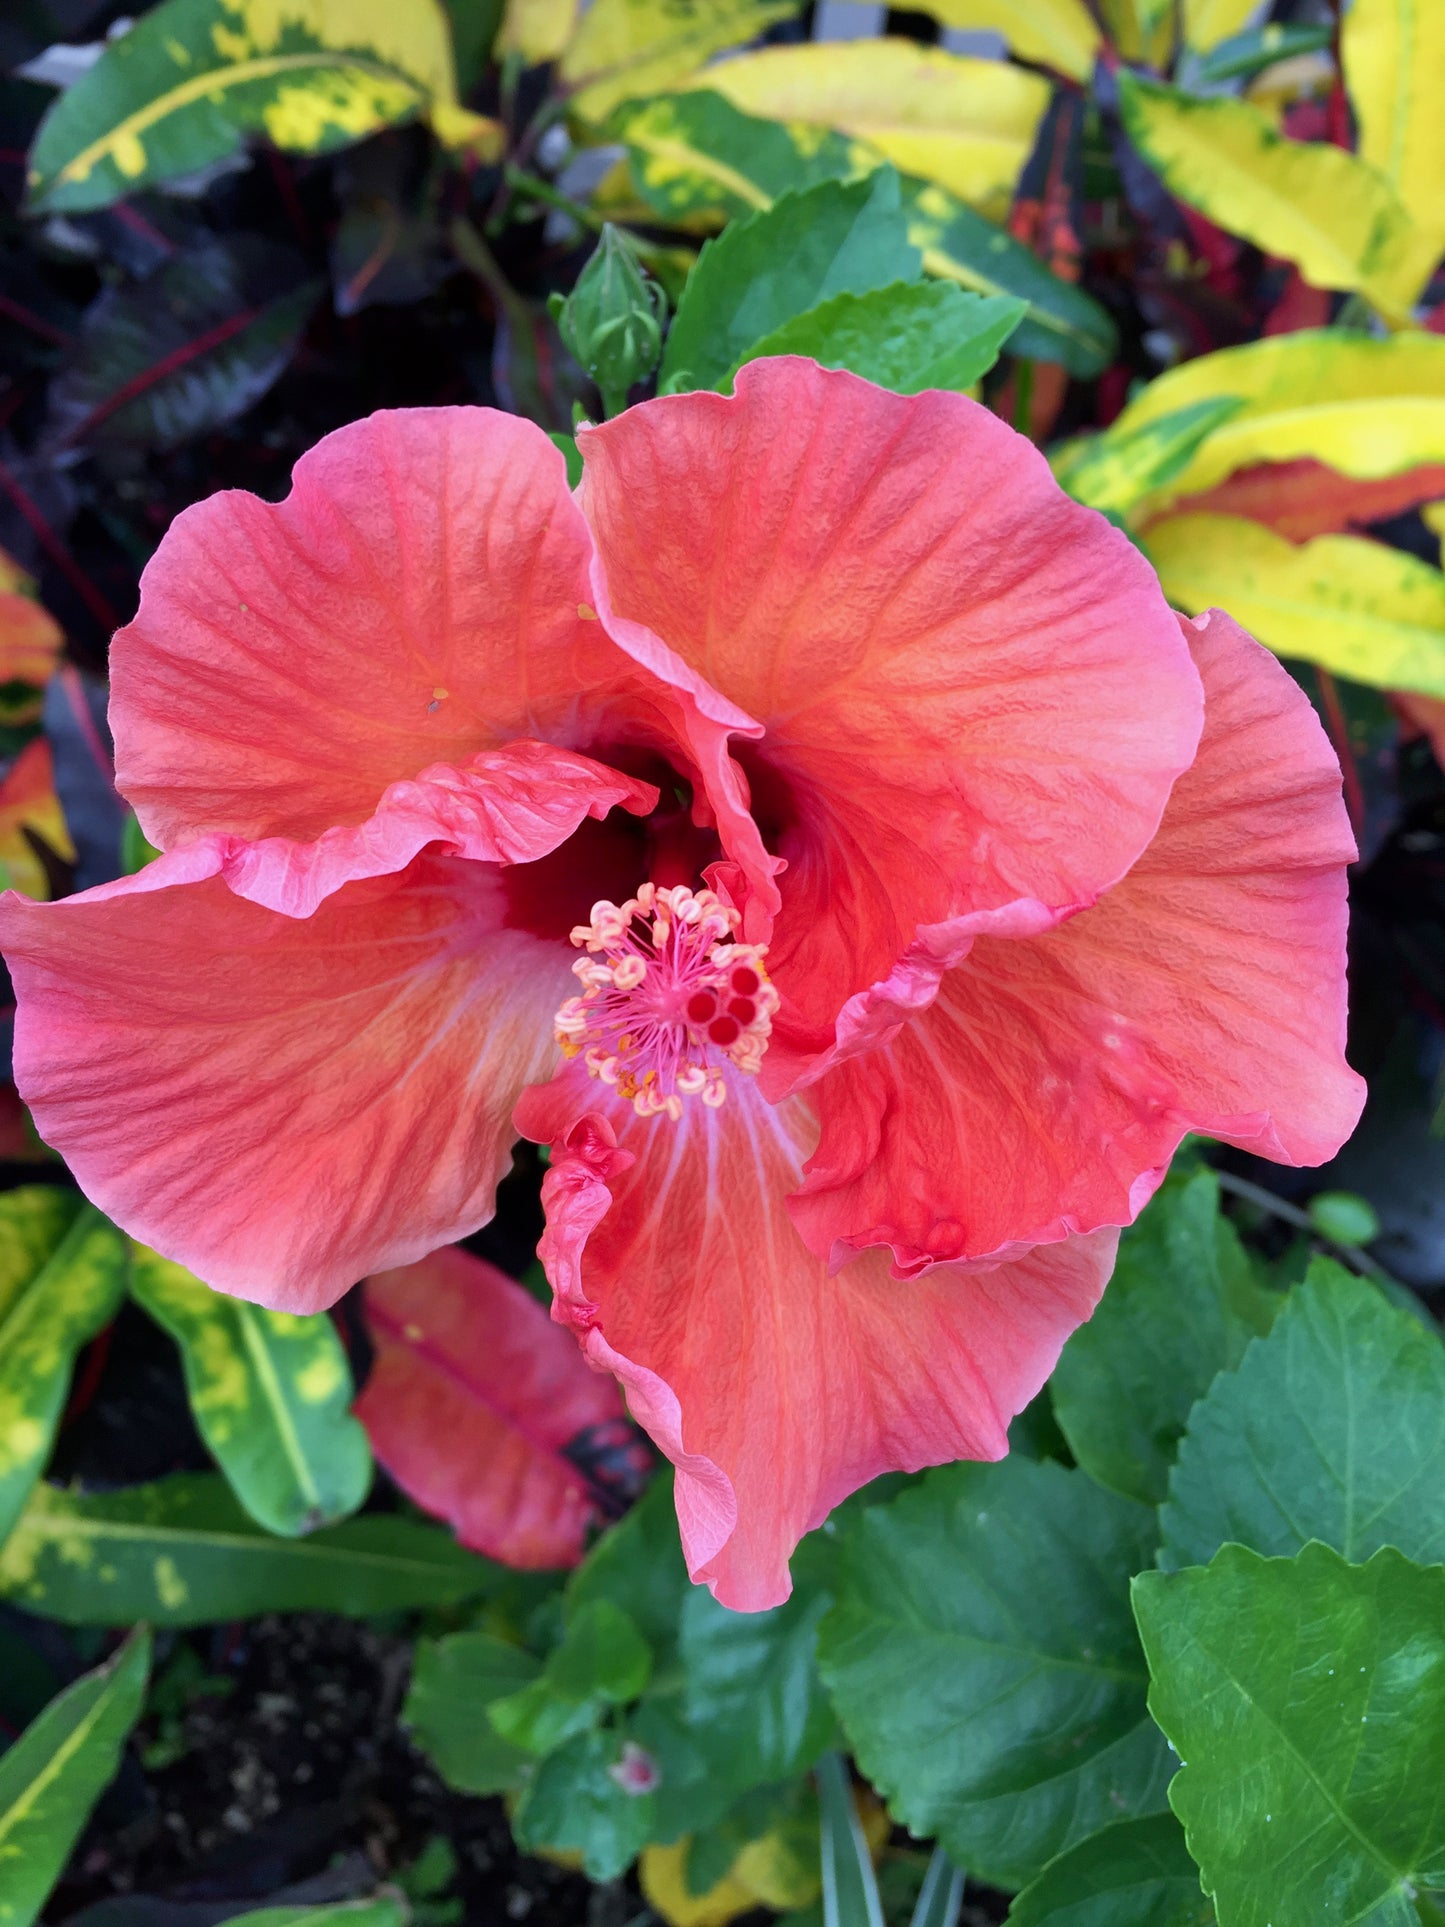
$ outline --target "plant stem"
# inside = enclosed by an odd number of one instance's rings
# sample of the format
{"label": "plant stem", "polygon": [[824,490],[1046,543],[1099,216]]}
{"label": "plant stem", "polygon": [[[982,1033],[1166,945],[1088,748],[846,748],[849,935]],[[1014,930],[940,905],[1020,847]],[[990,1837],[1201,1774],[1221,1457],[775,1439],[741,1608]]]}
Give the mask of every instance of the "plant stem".
{"label": "plant stem", "polygon": [[1360,1247],[1335,1241],[1319,1229],[1305,1211],[1264,1188],[1229,1172],[1216,1169],[1215,1174],[1221,1189],[1254,1204],[1270,1214],[1312,1236],[1335,1251],[1353,1268],[1363,1274],[1379,1279],[1389,1279],[1389,1273]]}

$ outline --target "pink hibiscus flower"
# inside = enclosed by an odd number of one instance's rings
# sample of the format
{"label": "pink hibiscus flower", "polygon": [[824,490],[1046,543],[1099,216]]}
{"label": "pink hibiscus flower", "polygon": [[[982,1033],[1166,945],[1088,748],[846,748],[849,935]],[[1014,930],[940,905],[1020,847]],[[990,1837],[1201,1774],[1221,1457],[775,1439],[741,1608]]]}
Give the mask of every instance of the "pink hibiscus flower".
{"label": "pink hibiscus flower", "polygon": [[1128,540],[1060,492],[1034,448],[961,396],[902,397],[792,358],[746,368],[733,398],[699,394],[651,402],[581,436],[587,475],[576,498],[540,429],[481,408],[382,414],[334,433],[301,461],[284,504],[224,493],[180,515],[146,572],[138,617],[114,642],[117,781],[164,856],[139,875],[47,907],[6,898],[0,932],[18,986],[17,1077],[43,1134],[120,1224],[221,1288],[299,1311],[326,1305],[362,1274],[409,1262],[483,1223],[517,1132],[552,1146],[543,1252],[563,1320],[677,1467],[677,1506],[690,1570],[736,1608],[785,1598],[790,1549],[849,1492],[883,1470],[1004,1453],[1006,1432],[1106,1283],[1116,1244],[1190,1129],[1293,1163],[1327,1159],[1354,1125],[1363,1090],[1343,1059],[1346,826],[1335,759],[1297,686],[1225,616],[1178,619]]}

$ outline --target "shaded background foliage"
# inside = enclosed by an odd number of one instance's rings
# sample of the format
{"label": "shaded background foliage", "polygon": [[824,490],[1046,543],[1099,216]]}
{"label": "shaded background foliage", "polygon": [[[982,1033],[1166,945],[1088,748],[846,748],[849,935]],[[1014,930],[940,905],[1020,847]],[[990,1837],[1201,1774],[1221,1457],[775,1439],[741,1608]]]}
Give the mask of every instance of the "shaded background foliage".
{"label": "shaded background foliage", "polygon": [[[948,1926],[959,1897],[905,1827],[969,1871],[964,1920],[1023,1922],[1206,1924],[1216,1917],[1164,1796],[1197,1675],[1144,1702],[1152,1671],[1217,1609],[1203,1580],[1170,1619],[1162,1573],[1204,1571],[1240,1615],[1312,1537],[1335,1549],[1289,1570],[1328,1619],[1410,1591],[1375,1559],[1440,1560],[1441,1370],[1429,1317],[1445,1289],[1445,781],[1434,750],[1445,683],[1445,592],[1438,587],[1445,428],[1395,464],[1255,452],[1190,488],[1242,405],[1226,374],[1150,415],[1161,372],[1239,345],[1298,335],[1300,393],[1329,391],[1331,341],[1445,333],[1445,283],[1389,254],[1416,232],[1349,152],[1374,138],[1340,79],[1338,12],[1309,0],[1267,6],[939,2],[936,14],[730,0],[663,6],[448,3],[455,87],[404,70],[365,138],[270,139],[253,119],[198,125],[136,184],[65,172],[55,99],[127,10],[86,0],[23,0],[0,19],[0,543],[15,566],[0,582],[0,859],[17,885],[53,897],[138,867],[148,852],[110,782],[104,679],[109,634],[134,611],[140,571],[176,512],[223,486],[280,498],[296,458],[330,429],[380,407],[480,403],[523,412],[562,439],[609,387],[565,297],[610,218],[677,311],[659,383],[720,385],[755,352],[811,352],[904,387],[967,387],[1050,450],[1063,484],[1119,521],[1154,558],[1176,601],[1279,596],[1289,543],[1345,540],[1275,645],[1317,705],[1339,752],[1362,857],[1353,881],[1351,1058],[1372,1083],[1366,1120],[1330,1171],[1297,1173],[1196,1149],[1126,1244],[1107,1312],[1074,1341],[1006,1464],[881,1485],[799,1553],[797,1598],[748,1634],[683,1582],[663,1482],[630,1512],[654,1465],[618,1407],[549,1441],[538,1490],[572,1495],[575,1544],[546,1539],[559,1566],[625,1513],[568,1583],[464,1554],[419,1506],[500,1560],[537,1524],[498,1510],[468,1469],[511,1448],[484,1370],[466,1384],[468,1480],[406,1428],[397,1401],[432,1395],[395,1333],[439,1280],[411,1277],[389,1322],[356,1295],[302,1334],[137,1253],[65,1188],[12,1092],[0,1086],[0,1151],[17,1246],[33,1238],[58,1337],[41,1446],[1,1465],[0,1741],[15,1739],[64,1686],[94,1701],[108,1767],[36,1854],[67,1866],[48,1919],[181,1927],[394,1890],[329,1918],[627,1923],[647,1908],[696,1927],[766,1904],[799,1918]],[[1344,1461],[1284,1396],[1300,1370],[1321,1406],[1375,1398],[1378,1457],[1348,1478],[1407,1492],[1387,1535],[1360,1544],[1323,1510],[1292,1535],[1256,1490],[1278,1473],[1328,1486]],[[479,1316],[537,1326],[538,1155],[522,1146],[493,1223],[468,1242]],[[1296,1916],[1211,1857],[1207,1790],[1178,1801],[1225,1924]],[[146,1555],[103,1580],[46,1553],[45,1519],[140,1534]],[[889,45],[787,78],[740,60],[697,76],[711,53],[738,46],[829,50],[839,32],[887,30]],[[270,1357],[279,1395],[250,1382],[241,1412],[207,1375],[208,1343]],[[990,1585],[1029,1664],[1014,1676],[967,1660],[990,1625]],[[1283,144],[1332,157],[1282,218],[1270,171]],[[842,1738],[899,1825],[861,1788],[861,1833],[840,1772],[807,1773]],[[1342,600],[1358,628],[1305,662],[1290,641]],[[902,1612],[898,1589],[928,1594],[945,1557],[962,1571],[942,1620]],[[1097,1673],[1090,1707],[1049,1675],[1050,1656],[1080,1646]],[[960,46],[997,53],[1002,28],[1017,58],[982,78],[947,66]],[[774,324],[761,339],[728,319],[766,281]],[[1400,1314],[1359,1282],[1384,1268],[1421,1294]],[[786,240],[838,231],[809,285]],[[24,1355],[0,1291],[0,1390]],[[1425,616],[1400,619],[1400,580],[1370,589],[1376,567],[1406,571]],[[1214,184],[1243,153],[1259,178],[1231,203]],[[148,1692],[143,1642],[108,1631],[142,1616],[158,1624]],[[293,1394],[308,1364],[333,1376],[318,1410]],[[1405,406],[1445,407],[1436,359]],[[1006,1548],[987,1529],[989,1512],[1030,1526]],[[1400,1867],[1421,1889],[1445,1881],[1442,1860]],[[363,1545],[390,1569],[364,1584],[349,1557]],[[228,1550],[208,1568],[186,1535],[201,1528]],[[1246,538],[1260,544],[1253,576],[1224,573]],[[1423,1745],[1415,1780],[1445,1782],[1445,1761]],[[1283,1301],[1321,1249],[1354,1268],[1327,1267]],[[1352,195],[1374,223],[1351,257]],[[1280,1812],[1304,1797],[1278,1768]]]}

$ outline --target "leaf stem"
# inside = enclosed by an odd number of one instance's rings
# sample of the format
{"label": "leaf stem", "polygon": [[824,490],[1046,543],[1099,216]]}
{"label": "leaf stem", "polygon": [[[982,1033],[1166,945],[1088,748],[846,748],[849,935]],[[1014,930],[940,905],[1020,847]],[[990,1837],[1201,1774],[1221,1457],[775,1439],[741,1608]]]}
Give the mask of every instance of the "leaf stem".
{"label": "leaf stem", "polygon": [[1392,1282],[1389,1273],[1360,1247],[1339,1242],[1320,1230],[1306,1212],[1263,1187],[1227,1171],[1216,1169],[1215,1174],[1221,1189],[1254,1204],[1271,1215],[1303,1231],[1338,1253],[1352,1268],[1365,1275]]}

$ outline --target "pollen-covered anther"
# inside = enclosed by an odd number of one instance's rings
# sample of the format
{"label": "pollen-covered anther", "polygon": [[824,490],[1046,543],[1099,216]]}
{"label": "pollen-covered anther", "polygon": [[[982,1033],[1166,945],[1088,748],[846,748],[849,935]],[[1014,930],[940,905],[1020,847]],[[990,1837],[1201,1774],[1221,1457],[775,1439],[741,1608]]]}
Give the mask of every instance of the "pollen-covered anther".
{"label": "pollen-covered anther", "polygon": [[727,1099],[727,1069],[753,1075],[759,1069],[779,1000],[763,966],[767,946],[737,943],[738,913],[709,891],[645,884],[621,906],[604,900],[594,905],[590,923],[573,929],[572,943],[588,952],[572,966],[584,990],[564,1003],[555,1018],[555,1038],[566,1057],[582,1056],[586,1070],[630,1100],[639,1115],[682,1116],[684,1099],[697,1098],[714,1109]]}

